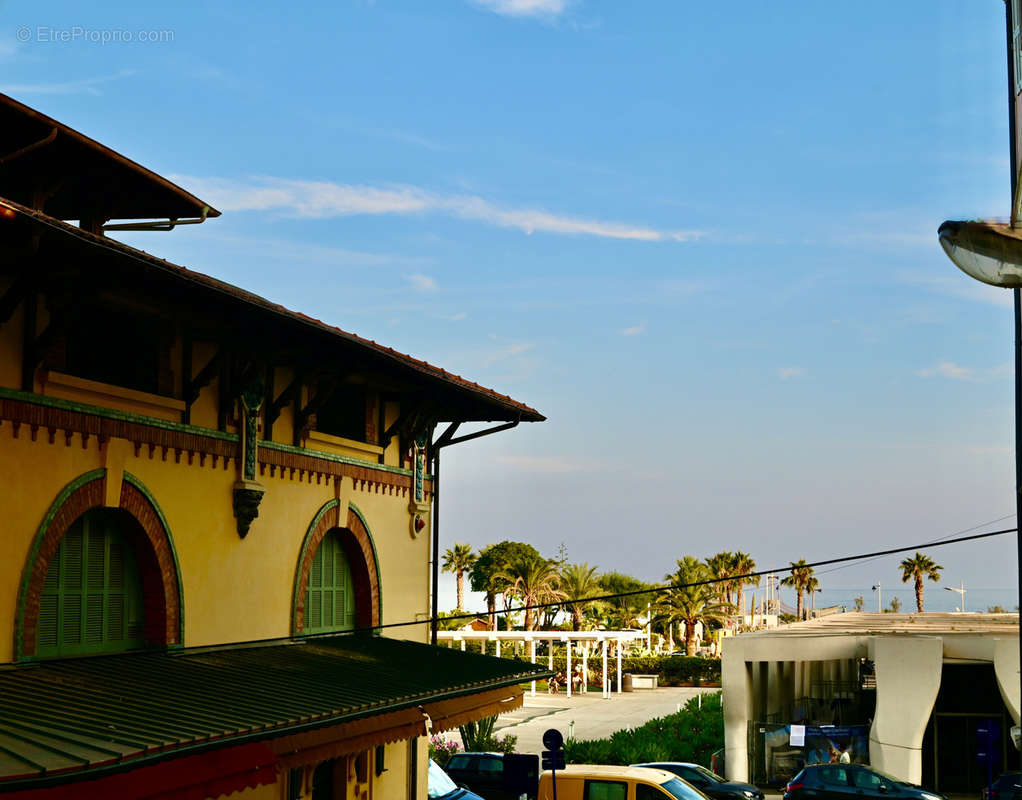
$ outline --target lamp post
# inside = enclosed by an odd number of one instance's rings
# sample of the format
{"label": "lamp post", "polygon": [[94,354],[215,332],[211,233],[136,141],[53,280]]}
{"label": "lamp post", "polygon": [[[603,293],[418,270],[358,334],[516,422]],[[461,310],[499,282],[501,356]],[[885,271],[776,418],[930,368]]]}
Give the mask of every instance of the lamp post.
{"label": "lamp post", "polygon": [[962,612],[966,612],[965,601],[965,595],[966,591],[964,588],[964,584],[962,581],[960,588],[950,587],[951,586],[943,587],[947,590],[960,594],[960,608]]}
{"label": "lamp post", "polygon": [[[1015,35],[1015,26],[1020,20],[1013,19],[1019,3],[1005,1],[1007,52],[1009,130],[1009,158],[1011,201],[1011,221],[1009,225],[978,222],[944,222],[938,230],[939,241],[948,257],[969,276],[988,284],[1011,290],[1013,295],[1014,325],[1015,455],[1015,490],[1018,588],[1020,605],[1022,602],[1022,534],[1018,529],[1022,528],[1022,293],[1022,198],[1019,194],[1018,154],[1020,135],[1016,110],[1022,82],[1016,72],[1016,63],[1021,55]],[[1020,668],[1020,696],[1022,696],[1022,634],[1019,638]],[[1012,741],[1019,748],[1019,725],[1012,729]],[[961,591],[964,612],[964,584]]]}
{"label": "lamp post", "polygon": [[882,610],[882,588],[879,580],[872,588],[873,591],[877,592],[877,611],[879,614]]}

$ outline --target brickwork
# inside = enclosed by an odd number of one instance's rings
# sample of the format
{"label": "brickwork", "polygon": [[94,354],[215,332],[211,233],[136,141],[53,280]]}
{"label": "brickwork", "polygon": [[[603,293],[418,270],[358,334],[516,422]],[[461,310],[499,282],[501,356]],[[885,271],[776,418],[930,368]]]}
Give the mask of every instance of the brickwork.
{"label": "brickwork", "polygon": [[[146,638],[151,644],[168,645],[181,644],[181,614],[178,575],[169,536],[158,514],[145,494],[131,484],[123,482],[119,504],[139,525],[135,531],[127,530],[136,552],[145,601],[146,619]],[[68,496],[50,520],[39,543],[27,579],[18,651],[23,658],[35,655],[39,603],[50,562],[67,530],[80,516],[91,509],[105,507],[106,478],[101,476],[79,487]]]}
{"label": "brickwork", "polygon": [[313,558],[325,535],[331,530],[338,529],[341,542],[351,570],[355,596],[356,626],[360,628],[372,627],[380,624],[379,608],[380,592],[377,565],[370,534],[354,510],[349,510],[344,528],[340,527],[340,506],[336,505],[323,514],[315,528],[309,532],[303,550],[296,590],[293,630],[297,635],[304,631],[304,616],[309,574]]}

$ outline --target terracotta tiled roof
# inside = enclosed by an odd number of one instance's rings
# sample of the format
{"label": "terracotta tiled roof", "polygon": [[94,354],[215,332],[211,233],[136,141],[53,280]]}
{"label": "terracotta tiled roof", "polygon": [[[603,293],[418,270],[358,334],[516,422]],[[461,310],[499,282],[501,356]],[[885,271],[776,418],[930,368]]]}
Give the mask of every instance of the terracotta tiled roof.
{"label": "terracotta tiled roof", "polygon": [[10,200],[0,197],[0,204],[63,235],[107,249],[157,268],[166,273],[211,291],[231,297],[276,316],[296,321],[313,329],[333,335],[382,356],[386,359],[412,369],[421,374],[470,393],[503,409],[500,419],[517,418],[523,421],[542,421],[546,418],[535,409],[508,396],[372,340],[361,337],[297,311],[293,311],[253,293],[207,275],[173,263],[109,238],[96,235]]}

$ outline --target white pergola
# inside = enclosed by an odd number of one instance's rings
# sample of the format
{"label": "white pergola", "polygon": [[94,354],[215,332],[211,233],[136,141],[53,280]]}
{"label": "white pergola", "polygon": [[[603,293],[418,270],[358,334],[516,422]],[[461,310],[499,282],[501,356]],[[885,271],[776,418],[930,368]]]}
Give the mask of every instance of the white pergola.
{"label": "white pergola", "polygon": [[[609,651],[612,645],[616,645],[617,692],[621,694],[622,662],[622,643],[645,639],[645,633],[641,631],[492,631],[455,630],[438,632],[438,641],[447,642],[451,648],[460,642],[460,650],[465,651],[467,641],[480,642],[482,653],[486,653],[486,643],[492,641],[495,645],[495,655],[500,658],[502,643],[528,643],[531,663],[536,663],[536,641],[550,641],[548,668],[553,670],[553,646],[555,642],[563,642],[566,646],[567,697],[572,695],[572,647],[575,642],[602,645],[603,698],[610,699],[612,694],[607,680]],[[582,652],[582,692],[588,691],[588,663],[589,651],[586,647]],[[531,697],[536,695],[536,681],[531,681]]]}

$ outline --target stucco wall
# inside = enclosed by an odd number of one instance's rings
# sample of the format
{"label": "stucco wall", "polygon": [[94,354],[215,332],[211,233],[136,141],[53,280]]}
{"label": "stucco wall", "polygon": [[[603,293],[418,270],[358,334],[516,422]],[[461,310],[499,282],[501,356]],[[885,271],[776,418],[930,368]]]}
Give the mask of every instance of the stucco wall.
{"label": "stucco wall", "polygon": [[[106,467],[115,481],[124,470],[141,480],[165,515],[177,553],[184,598],[184,645],[191,646],[289,636],[294,582],[299,553],[307,528],[322,504],[336,497],[341,503],[343,523],[350,502],[359,507],[374,541],[380,572],[385,623],[412,619],[428,610],[429,527],[414,538],[409,533],[408,499],[400,494],[355,487],[350,479],[300,480],[279,470],[275,477],[259,476],[267,490],[247,538],[239,538],[232,507],[232,488],[237,476],[233,460],[228,469],[199,461],[175,463],[173,452],[164,461],[158,448],[151,458],[144,446],[136,456],[132,443],[112,438],[103,448],[95,435],[84,445],[77,433],[68,444],[60,431],[51,445],[44,430],[40,430],[34,443],[25,424],[15,439],[11,423],[0,424],[0,474],[4,474],[6,502],[0,565],[0,663],[13,659],[14,633],[19,585],[34,536],[57,494],[71,481],[90,470]],[[418,627],[393,629],[389,635],[425,640],[427,632]]]}

